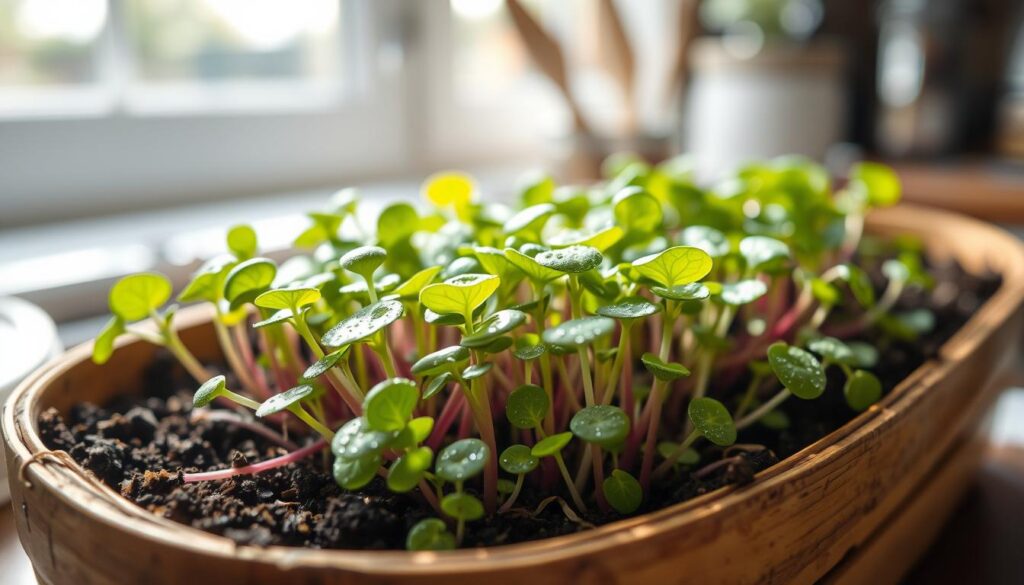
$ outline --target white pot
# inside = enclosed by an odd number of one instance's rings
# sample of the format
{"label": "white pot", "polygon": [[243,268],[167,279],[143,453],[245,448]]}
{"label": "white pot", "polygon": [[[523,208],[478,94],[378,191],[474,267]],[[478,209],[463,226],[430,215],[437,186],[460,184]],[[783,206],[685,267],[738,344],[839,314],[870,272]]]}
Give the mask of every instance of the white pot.
{"label": "white pot", "polygon": [[745,162],[788,154],[801,154],[820,161],[830,146],[842,140],[847,111],[844,72],[844,54],[840,45],[825,41],[801,45],[786,44],[766,45],[752,57],[742,58],[716,37],[695,40],[690,59],[692,78],[687,103],[684,136],[687,151],[694,155],[702,176],[718,176]]}
{"label": "white pot", "polygon": [[[27,376],[50,359],[63,351],[54,322],[45,312],[29,302],[16,298],[0,298],[0,403],[6,400],[11,391]],[[0,503],[6,503],[10,496],[4,453],[0,448]]]}

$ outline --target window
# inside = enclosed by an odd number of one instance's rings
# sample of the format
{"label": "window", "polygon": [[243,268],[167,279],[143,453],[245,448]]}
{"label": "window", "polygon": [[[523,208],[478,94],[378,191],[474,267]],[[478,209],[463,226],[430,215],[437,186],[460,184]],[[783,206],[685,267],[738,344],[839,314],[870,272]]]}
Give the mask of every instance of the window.
{"label": "window", "polygon": [[[221,248],[218,225],[251,220],[271,248],[286,246],[300,216],[282,218],[280,214],[317,205],[325,187],[369,182],[365,197],[375,203],[414,192],[422,174],[444,167],[471,167],[484,185],[509,187],[524,168],[555,160],[571,133],[571,120],[557,92],[537,70],[505,11],[505,0],[0,0],[0,294],[23,294],[64,321],[103,313],[108,284],[127,271],[157,269],[184,279],[196,260]],[[623,94],[605,67],[598,0],[522,0],[527,7],[561,43],[568,57],[573,90],[593,127],[605,130],[623,122]],[[675,0],[635,0],[617,1],[635,44],[638,95],[646,129],[657,128],[665,106],[659,71],[668,57],[661,39],[673,33]],[[225,197],[266,195],[248,200],[243,218],[232,204],[183,205]],[[129,212],[173,205],[179,209],[158,214]],[[90,215],[119,215],[69,224],[60,221]],[[387,175],[395,179],[385,183],[373,179]]]}
{"label": "window", "polygon": [[[343,184],[396,173],[418,174],[444,166],[549,159],[571,134],[569,114],[556,90],[536,69],[508,17],[504,0],[3,0],[0,11],[0,227],[226,197]],[[524,0],[524,4],[562,44],[569,61],[573,89],[593,127],[606,131],[624,123],[624,95],[606,69],[599,0]],[[635,44],[642,123],[649,129],[663,124],[665,104],[655,82],[668,57],[660,40],[673,33],[672,0],[635,0],[618,4]]]}
{"label": "window", "polygon": [[107,7],[105,0],[10,0],[0,4],[0,84],[5,88],[0,94],[0,114],[17,115],[64,110],[77,106],[79,111],[93,111],[100,107],[103,97],[99,89],[102,32],[106,21]]}
{"label": "window", "polygon": [[399,3],[382,0],[6,0],[0,8],[0,227],[230,196],[316,186],[384,173],[403,158],[399,59],[387,59],[390,48],[383,37]]}

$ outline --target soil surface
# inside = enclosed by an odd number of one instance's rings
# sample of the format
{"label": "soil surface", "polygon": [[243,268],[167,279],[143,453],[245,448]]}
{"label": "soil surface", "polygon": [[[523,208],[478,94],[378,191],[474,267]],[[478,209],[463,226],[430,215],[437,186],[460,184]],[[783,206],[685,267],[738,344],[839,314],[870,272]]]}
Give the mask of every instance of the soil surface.
{"label": "soil surface", "polygon": [[[151,366],[143,396],[125,396],[108,405],[78,404],[65,417],[51,409],[40,414],[42,440],[52,449],[65,450],[87,470],[142,507],[170,519],[246,544],[301,546],[319,548],[374,549],[403,548],[408,529],[420,519],[436,515],[418,496],[392,494],[379,478],[359,492],[345,492],[338,487],[325,464],[327,454],[264,473],[211,482],[182,483],[181,473],[244,465],[286,453],[285,449],[257,433],[228,421],[193,418],[191,396],[195,386],[166,355]],[[844,404],[841,376],[830,376],[827,393],[816,401],[788,400],[782,408],[790,420],[788,429],[777,431],[758,424],[741,433],[739,444],[721,453],[721,448],[707,447],[702,460],[719,462],[700,469],[680,469],[676,476],[655,486],[640,512],[653,510],[706,493],[725,485],[750,483],[757,472],[794,453],[852,419],[857,414]],[[929,307],[934,313],[936,326],[930,334],[911,343],[868,335],[860,337],[881,347],[881,361],[874,371],[888,392],[924,361],[935,356],[938,349],[1000,285],[997,277],[970,277],[954,264],[930,267],[938,283],[931,291],[906,293],[899,302],[901,308]],[[552,492],[527,484],[517,506],[505,515],[468,524],[464,546],[495,545],[534,540],[573,532],[618,519],[618,515],[592,512],[581,518],[568,518],[557,501],[544,501]],[[725,394],[740,392],[747,382],[739,378]]]}

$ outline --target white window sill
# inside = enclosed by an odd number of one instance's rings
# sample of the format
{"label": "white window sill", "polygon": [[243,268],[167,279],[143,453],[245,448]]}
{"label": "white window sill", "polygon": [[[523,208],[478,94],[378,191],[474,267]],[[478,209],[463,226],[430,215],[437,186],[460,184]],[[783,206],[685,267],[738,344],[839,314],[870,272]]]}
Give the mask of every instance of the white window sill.
{"label": "white window sill", "polygon": [[[287,254],[292,241],[310,222],[303,213],[323,208],[331,194],[331,190],[312,190],[192,205],[176,208],[41,225],[0,231],[0,296],[19,296],[42,307],[61,325],[63,342],[69,346],[93,336],[106,313],[106,292],[116,279],[133,272],[153,270],[168,274],[178,288],[184,284],[201,260],[225,251],[224,234],[231,225],[249,222],[258,233],[262,254],[281,257]],[[371,225],[380,207],[396,200],[419,200],[420,178],[409,178],[375,182],[361,186],[363,225]],[[483,193],[490,199],[508,198],[525,166],[514,168],[488,168],[475,171]]]}

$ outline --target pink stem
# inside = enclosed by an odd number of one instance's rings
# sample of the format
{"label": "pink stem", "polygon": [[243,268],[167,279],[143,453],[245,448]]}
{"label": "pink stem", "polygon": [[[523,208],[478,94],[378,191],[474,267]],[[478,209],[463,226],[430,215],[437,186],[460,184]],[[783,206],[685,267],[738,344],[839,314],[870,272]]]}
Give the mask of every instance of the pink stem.
{"label": "pink stem", "polygon": [[381,358],[369,348],[367,344],[363,344],[359,347],[356,348],[362,352],[368,369],[368,374],[371,380],[383,380],[387,378],[386,374],[381,363]]}
{"label": "pink stem", "polygon": [[462,413],[458,430],[458,437],[461,439],[468,437],[471,433],[474,420],[472,409],[467,400],[463,406]]}
{"label": "pink stem", "polygon": [[[292,357],[292,363],[298,365],[295,367],[302,368],[304,361],[299,348],[303,343],[298,334],[291,327],[282,328],[286,349]],[[302,375],[303,371],[301,369],[293,373],[296,380]]]}
{"label": "pink stem", "polygon": [[275,380],[278,386],[278,391],[282,392],[292,387],[289,381],[288,375],[282,367],[272,349],[269,339],[269,334],[264,330],[260,330],[260,346],[262,353],[268,357],[271,367],[271,369],[275,376]]}
{"label": "pink stem", "polygon": [[862,332],[866,327],[867,323],[862,319],[855,319],[850,321],[838,324],[830,328],[823,331],[824,334],[839,339],[846,339],[854,336]]}
{"label": "pink stem", "polygon": [[461,390],[453,389],[440,414],[430,436],[425,443],[435,451],[437,451],[441,442],[448,433],[452,425],[456,419],[465,402],[465,398]]}
{"label": "pink stem", "polygon": [[420,494],[435,511],[439,516],[443,513],[436,496],[429,485],[425,480],[421,479],[418,483]]}
{"label": "pink stem", "polygon": [[191,417],[193,421],[207,420],[227,422],[267,439],[289,450],[295,450],[299,448],[296,444],[286,439],[278,433],[262,424],[244,419],[238,415],[231,411],[217,410],[194,410]]}
{"label": "pink stem", "polygon": [[650,484],[650,478],[654,457],[656,450],[658,430],[661,414],[661,405],[663,398],[660,394],[660,390],[655,389],[653,392],[651,399],[653,406],[651,410],[644,450],[640,478],[640,483],[646,493]]}
{"label": "pink stem", "polygon": [[321,450],[328,444],[322,439],[310,445],[284,455],[263,461],[258,463],[236,468],[230,468],[205,472],[183,474],[183,481],[187,483],[227,479],[239,475],[255,474],[274,469],[303,459],[308,456]]}
{"label": "pink stem", "polygon": [[246,367],[251,374],[256,388],[261,395],[261,399],[265,400],[273,394],[267,384],[265,372],[256,363],[252,350],[251,344],[242,327],[234,326],[232,329],[242,358]]}

